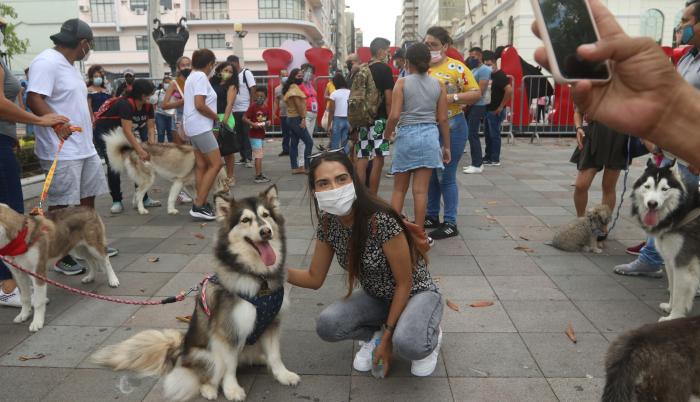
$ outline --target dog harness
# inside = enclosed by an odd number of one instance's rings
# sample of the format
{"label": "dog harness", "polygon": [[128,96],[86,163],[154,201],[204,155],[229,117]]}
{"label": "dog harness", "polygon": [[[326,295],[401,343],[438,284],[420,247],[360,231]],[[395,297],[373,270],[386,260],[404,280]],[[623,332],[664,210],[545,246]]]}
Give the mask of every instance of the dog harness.
{"label": "dog harness", "polygon": [[[263,281],[263,285],[258,293],[252,297],[238,293],[237,296],[250,303],[256,308],[256,319],[254,329],[249,335],[246,340],[246,344],[251,345],[256,343],[260,337],[277,316],[281,309],[284,298],[284,287],[280,286],[276,291],[271,291],[268,286],[267,281]],[[210,275],[204,279],[201,286],[200,301],[206,316],[211,317],[211,311],[207,304],[206,289],[208,283],[220,284],[217,275]]]}
{"label": "dog harness", "polygon": [[37,233],[27,244],[26,237],[29,232],[29,228],[28,221],[26,221],[23,227],[15,238],[2,248],[0,250],[0,255],[4,256],[8,256],[12,257],[21,255],[27,252],[30,246],[35,242],[38,237],[39,233]]}

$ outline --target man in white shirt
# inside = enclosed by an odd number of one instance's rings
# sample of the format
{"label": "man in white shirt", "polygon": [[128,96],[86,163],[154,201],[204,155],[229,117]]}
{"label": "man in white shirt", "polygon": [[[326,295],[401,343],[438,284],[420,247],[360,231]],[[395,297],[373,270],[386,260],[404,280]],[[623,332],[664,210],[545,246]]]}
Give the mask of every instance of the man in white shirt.
{"label": "man in white shirt", "polygon": [[236,70],[239,71],[239,88],[232,111],[235,119],[236,125],[241,143],[241,160],[236,164],[245,164],[247,168],[252,168],[252,150],[249,137],[249,126],[243,122],[243,117],[250,106],[254,103],[254,98],[250,95],[255,93],[256,89],[256,84],[255,79],[251,71],[245,68],[241,68],[238,56],[232,55],[227,58],[227,62],[232,63]]}
{"label": "man in white shirt", "polygon": [[[40,53],[30,65],[27,104],[36,115],[55,113],[66,116],[70,119],[70,123],[52,128],[35,126],[36,143],[35,152],[43,169],[48,171],[58,151],[60,142],[65,142],[58,156],[58,162],[52,184],[48,192],[48,200],[49,209],[56,209],[74,205],[81,205],[94,208],[94,200],[96,196],[107,193],[108,189],[101,161],[93,144],[91,113],[87,101],[87,87],[80,72],[72,65],[77,61],[86,61],[93,45],[93,34],[88,24],[78,19],[71,19],[64,22],[59,33],[50,37],[56,46]],[[69,255],[56,264],[55,270],[68,275],[75,275],[84,272],[84,268],[75,262]],[[70,126],[81,128],[81,132],[72,133]],[[110,249],[108,254],[113,255],[118,251]]]}

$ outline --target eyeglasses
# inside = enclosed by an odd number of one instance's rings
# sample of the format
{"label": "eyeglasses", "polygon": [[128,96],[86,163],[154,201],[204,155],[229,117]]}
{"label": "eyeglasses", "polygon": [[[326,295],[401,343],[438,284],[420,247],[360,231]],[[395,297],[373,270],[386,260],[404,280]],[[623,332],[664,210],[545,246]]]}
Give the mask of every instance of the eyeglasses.
{"label": "eyeglasses", "polygon": [[322,146],[318,146],[320,152],[315,153],[310,155],[309,159],[312,160],[316,159],[320,157],[329,155],[330,154],[340,153],[344,153],[344,148],[330,149],[326,149],[326,148]]}

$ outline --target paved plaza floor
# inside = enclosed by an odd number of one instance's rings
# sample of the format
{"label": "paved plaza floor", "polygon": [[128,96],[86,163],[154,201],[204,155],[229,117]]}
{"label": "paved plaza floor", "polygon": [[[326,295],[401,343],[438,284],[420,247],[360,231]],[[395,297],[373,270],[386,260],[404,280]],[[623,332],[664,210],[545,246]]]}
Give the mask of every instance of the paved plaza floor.
{"label": "paved plaza floor", "polygon": [[[610,342],[619,333],[659,319],[658,303],[667,298],[665,280],[620,277],[612,273],[613,265],[632,260],[623,249],[644,239],[643,232],[630,220],[628,201],[602,255],[560,252],[542,243],[551,238],[553,228],[575,217],[572,196],[575,166],[567,162],[575,143],[570,139],[545,139],[540,146],[519,138],[516,145],[503,144],[503,166],[487,168],[483,174],[468,176],[460,173],[459,237],[438,242],[430,254],[430,269],[446,297],[459,306],[459,312],[445,307],[443,322],[444,338],[437,369],[430,378],[411,377],[409,362],[395,361],[390,377],[381,381],[351,368],[357,345],[350,341],[332,344],[321,341],[315,331],[315,318],[324,307],[345,294],[345,277],[335,263],[324,286],[318,291],[290,288],[291,307],[283,319],[282,355],[287,367],[301,375],[301,383],[297,388],[282,387],[262,368],[241,369],[239,378],[251,401],[599,401],[604,380],[603,356]],[[161,387],[155,378],[131,382],[120,390],[122,374],[93,366],[87,357],[100,346],[115,343],[146,328],[187,328],[175,317],[190,314],[194,304],[192,296],[182,303],[152,307],[129,306],[82,298],[50,286],[45,329],[31,335],[26,324],[12,324],[18,309],[0,307],[0,401],[163,401]],[[164,207],[151,209],[151,215],[139,216],[129,203],[123,215],[109,215],[110,198],[106,194],[96,203],[106,225],[110,244],[121,251],[112,261],[122,286],[111,290],[99,273],[93,285],[81,285],[80,277],[50,276],[78,288],[136,299],[169,296],[194,285],[212,268],[212,239],[218,224],[202,225],[187,214],[188,206],[179,206],[180,216],[168,216]],[[265,172],[278,187],[287,223],[289,267],[308,267],[314,246],[314,231],[304,177],[289,175],[289,158],[279,158],[280,141],[267,142]],[[253,184],[253,170],[237,166],[237,184],[232,191],[236,197],[250,196],[266,186]],[[165,201],[169,184],[159,181],[151,196]],[[600,201],[600,178],[596,180],[590,196],[591,203]],[[640,173],[644,160],[637,161],[630,174],[629,187]],[[381,196],[390,198],[392,180],[383,178]],[[579,342],[574,344],[564,333],[570,323]],[[495,302],[491,307],[471,308],[471,303],[486,300]],[[22,361],[41,353],[44,358]],[[127,179],[122,189],[132,189]]]}

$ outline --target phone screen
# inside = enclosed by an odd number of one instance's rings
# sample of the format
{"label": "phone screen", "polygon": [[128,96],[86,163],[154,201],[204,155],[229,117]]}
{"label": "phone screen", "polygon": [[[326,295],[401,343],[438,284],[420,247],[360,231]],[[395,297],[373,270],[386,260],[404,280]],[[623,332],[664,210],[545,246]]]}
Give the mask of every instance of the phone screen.
{"label": "phone screen", "polygon": [[576,52],[579,45],[594,43],[598,41],[592,19],[584,0],[538,0],[559,69],[563,77],[567,79],[594,79],[607,80],[610,74],[607,65],[602,62],[593,63],[581,60]]}

